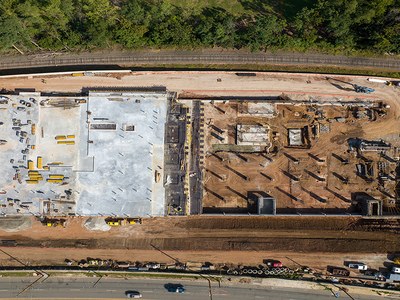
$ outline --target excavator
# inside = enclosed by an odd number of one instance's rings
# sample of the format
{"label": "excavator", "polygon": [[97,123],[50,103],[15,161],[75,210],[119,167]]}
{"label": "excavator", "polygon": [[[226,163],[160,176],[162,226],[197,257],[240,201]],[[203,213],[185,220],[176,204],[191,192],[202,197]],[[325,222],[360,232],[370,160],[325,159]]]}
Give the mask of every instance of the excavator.
{"label": "excavator", "polygon": [[[337,79],[328,77],[326,77],[326,81],[327,79],[331,84],[340,89],[345,90],[351,91],[353,90],[358,93],[362,93],[369,94],[376,91],[374,89],[364,86],[359,86],[361,85],[354,84]],[[345,88],[338,84],[333,83],[330,81],[334,81],[350,85],[354,89]]]}

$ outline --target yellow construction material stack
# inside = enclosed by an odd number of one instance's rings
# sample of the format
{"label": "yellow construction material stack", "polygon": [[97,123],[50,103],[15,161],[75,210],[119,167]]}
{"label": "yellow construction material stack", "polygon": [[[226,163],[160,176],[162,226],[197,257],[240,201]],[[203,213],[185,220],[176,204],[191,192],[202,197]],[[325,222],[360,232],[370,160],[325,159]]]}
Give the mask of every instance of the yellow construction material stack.
{"label": "yellow construction material stack", "polygon": [[34,168],[34,162],[32,160],[28,160],[28,168],[29,170],[33,170]]}
{"label": "yellow construction material stack", "polygon": [[61,179],[47,179],[47,182],[52,183],[61,183],[64,181]]}
{"label": "yellow construction material stack", "polygon": [[54,138],[57,140],[65,140],[66,138],[66,136],[64,135],[58,135]]}
{"label": "yellow construction material stack", "polygon": [[41,156],[38,156],[37,159],[37,167],[38,169],[42,169],[43,167],[43,160]]}
{"label": "yellow construction material stack", "polygon": [[36,126],[37,125],[33,124],[31,126],[31,134],[34,135],[35,135],[36,130]]}
{"label": "yellow construction material stack", "polygon": [[49,174],[49,179],[64,179],[64,175],[54,174],[50,175]]}
{"label": "yellow construction material stack", "polygon": [[37,171],[28,171],[29,180],[38,181],[39,181],[43,180],[43,178],[41,174]]}
{"label": "yellow construction material stack", "polygon": [[57,144],[74,145],[75,143],[75,141],[57,141]]}
{"label": "yellow construction material stack", "polygon": [[67,135],[67,139],[74,139],[75,137],[75,135]]}
{"label": "yellow construction material stack", "polygon": [[36,184],[39,182],[36,180],[26,180],[27,184]]}

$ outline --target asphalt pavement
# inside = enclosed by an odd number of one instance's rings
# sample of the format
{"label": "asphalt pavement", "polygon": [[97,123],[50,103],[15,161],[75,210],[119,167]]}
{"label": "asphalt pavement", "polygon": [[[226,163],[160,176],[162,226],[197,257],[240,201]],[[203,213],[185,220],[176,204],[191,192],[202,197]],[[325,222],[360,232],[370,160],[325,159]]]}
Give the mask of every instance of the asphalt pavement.
{"label": "asphalt pavement", "polygon": [[[208,281],[181,281],[165,279],[110,279],[104,278],[99,281],[97,277],[91,278],[81,278],[77,277],[73,278],[48,278],[42,282],[34,284],[27,289],[37,278],[15,278],[6,277],[0,279],[0,298],[39,299],[125,299],[125,291],[132,290],[138,291],[143,295],[143,299],[159,299],[166,300],[171,299],[210,300],[227,299],[231,300],[256,299],[272,299],[276,300],[283,299],[303,300],[334,299],[333,294],[328,290],[297,289],[262,287],[254,285],[229,285],[221,284],[221,288],[215,281],[212,284],[210,292]],[[178,284],[182,284],[186,289],[185,293],[181,294],[168,292],[164,285],[169,283]],[[353,298],[359,300],[372,300],[383,299],[380,297],[375,297],[352,295]],[[340,298],[351,299],[343,293],[342,293]]]}

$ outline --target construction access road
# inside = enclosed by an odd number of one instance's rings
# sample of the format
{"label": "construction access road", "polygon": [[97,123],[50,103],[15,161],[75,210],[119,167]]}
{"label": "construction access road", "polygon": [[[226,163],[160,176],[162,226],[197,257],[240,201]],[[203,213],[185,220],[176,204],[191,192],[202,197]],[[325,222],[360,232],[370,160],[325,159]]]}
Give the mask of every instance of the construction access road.
{"label": "construction access road", "polygon": [[[305,265],[324,272],[327,265],[343,265],[343,261],[363,261],[373,268],[382,268],[390,253],[400,250],[400,242],[398,238],[399,223],[397,219],[388,222],[389,228],[385,230],[381,229],[384,223],[373,226],[366,220],[360,218],[330,217],[176,217],[144,219],[141,225],[113,227],[108,231],[89,231],[84,226],[85,218],[69,219],[65,228],[59,227],[45,227],[40,222],[32,220],[32,227],[13,232],[1,231],[0,236],[1,241],[0,266],[65,265],[65,258],[76,262],[89,257],[122,261],[156,261],[162,263],[173,264],[177,261],[184,262],[211,262],[215,264],[231,264],[258,265],[266,258],[280,259],[286,266],[294,267]],[[1,229],[11,230],[9,218],[1,219]],[[13,227],[18,226],[15,220]]]}

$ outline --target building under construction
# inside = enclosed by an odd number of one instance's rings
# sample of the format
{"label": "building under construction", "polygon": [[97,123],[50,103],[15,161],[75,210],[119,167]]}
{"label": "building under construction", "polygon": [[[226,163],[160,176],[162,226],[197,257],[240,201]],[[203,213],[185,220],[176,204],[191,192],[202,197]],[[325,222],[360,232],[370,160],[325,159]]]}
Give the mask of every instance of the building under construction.
{"label": "building under construction", "polygon": [[223,100],[203,101],[205,140],[203,150],[206,154],[204,164],[204,182],[202,209],[203,213],[260,214],[303,214],[366,215],[370,216],[397,215],[400,211],[399,182],[400,140],[389,137],[385,138],[385,133],[374,130],[374,126],[379,126],[388,118],[390,107],[379,101],[346,101],[323,99],[319,101],[292,101],[287,97],[274,100]]}
{"label": "building under construction", "polygon": [[0,112],[3,125],[1,129],[4,140],[0,157],[3,174],[0,179],[0,201],[2,214],[69,215],[140,216],[161,216],[165,214],[164,167],[164,140],[168,101],[168,92],[164,90],[142,90],[128,89],[121,91],[99,90],[80,95],[46,95],[36,92],[20,93],[2,96],[1,108]]}

